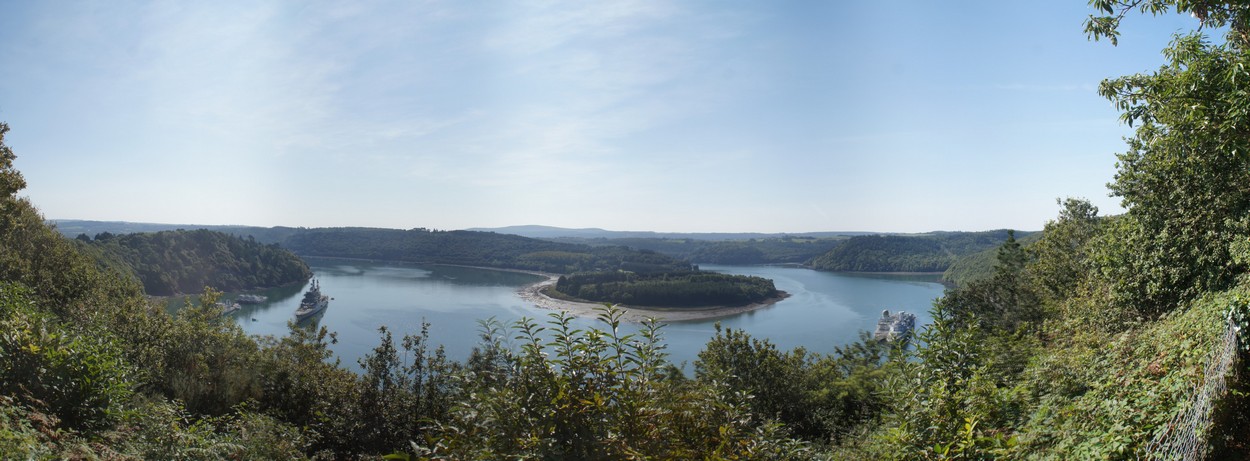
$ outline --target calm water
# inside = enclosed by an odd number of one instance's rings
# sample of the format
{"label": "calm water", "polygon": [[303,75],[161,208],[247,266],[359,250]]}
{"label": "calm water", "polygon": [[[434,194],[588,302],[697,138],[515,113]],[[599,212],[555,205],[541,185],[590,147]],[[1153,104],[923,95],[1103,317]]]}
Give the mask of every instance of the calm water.
{"label": "calm water", "polygon": [[[479,320],[492,318],[508,323],[524,317],[546,320],[551,311],[530,306],[516,293],[519,288],[542,279],[528,274],[468,268],[310,258],[306,259],[321,283],[323,293],[333,298],[327,310],[302,325],[307,326],[323,325],[338,333],[339,343],[333,347],[345,366],[356,370],[356,361],[378,344],[378,327],[384,325],[397,335],[419,331],[422,321],[430,323],[430,342],[443,345],[451,359],[464,360],[478,341]],[[714,324],[719,321],[723,326],[743,330],[756,337],[767,338],[783,349],[802,346],[816,352],[829,353],[836,346],[856,340],[860,330],[873,329],[882,309],[903,310],[917,314],[918,326],[930,323],[928,308],[944,289],[935,276],[848,275],[785,267],[700,265],[705,270],[766,277],[774,280],[777,288],[789,292],[791,297],[767,308],[723,319],[672,323],[662,328],[672,361],[690,371],[698,352],[714,332]],[[263,335],[283,335],[307,285],[258,292],[271,298],[264,304],[245,306],[233,315],[248,333]],[[593,326],[596,322],[592,319],[578,319],[578,326]]]}

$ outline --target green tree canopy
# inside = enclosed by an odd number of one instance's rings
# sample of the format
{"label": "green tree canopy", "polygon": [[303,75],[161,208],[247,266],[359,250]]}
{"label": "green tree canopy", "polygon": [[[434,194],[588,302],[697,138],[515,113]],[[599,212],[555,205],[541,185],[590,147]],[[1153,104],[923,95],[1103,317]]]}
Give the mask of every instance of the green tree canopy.
{"label": "green tree canopy", "polygon": [[[1091,37],[1116,40],[1121,19],[1132,10],[1159,15],[1172,10],[1197,17],[1200,28],[1195,33],[1179,34],[1163,52],[1168,62],[1154,73],[1132,75],[1103,81],[1099,92],[1122,111],[1122,120],[1137,128],[1124,153],[1118,155],[1118,170],[1110,188],[1128,211],[1122,221],[1109,228],[1109,239],[1116,241],[1100,254],[1100,268],[1112,287],[1115,302],[1148,315],[1161,313],[1205,290],[1223,288],[1246,268],[1230,257],[1230,245],[1245,238],[1250,208],[1250,75],[1246,36],[1249,7],[1237,2],[1140,0],[1118,1],[1095,0],[1091,4],[1108,16],[1091,17],[1085,26]],[[1201,33],[1203,27],[1228,27],[1224,43],[1215,43]]]}
{"label": "green tree canopy", "polygon": [[26,184],[20,172],[13,168],[13,162],[16,157],[11,148],[4,143],[4,136],[9,130],[7,123],[0,123],[0,197],[6,197],[11,195],[24,188]]}

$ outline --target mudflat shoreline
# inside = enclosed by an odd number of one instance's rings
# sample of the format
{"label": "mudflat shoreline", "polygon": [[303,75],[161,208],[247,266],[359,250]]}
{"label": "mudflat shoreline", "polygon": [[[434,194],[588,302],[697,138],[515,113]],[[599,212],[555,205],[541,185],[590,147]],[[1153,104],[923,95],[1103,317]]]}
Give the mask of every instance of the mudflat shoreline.
{"label": "mudflat shoreline", "polygon": [[[649,319],[665,322],[676,322],[719,318],[732,316],[751,311],[767,308],[791,295],[781,290],[778,297],[764,302],[740,306],[718,306],[694,308],[658,308],[617,305],[624,313],[622,319],[631,322],[642,322]],[[577,317],[596,317],[604,306],[602,303],[593,303],[570,301],[552,298],[541,291],[545,288],[554,285],[559,277],[544,273],[549,279],[520,288],[517,293],[526,301],[540,308],[561,311]]]}

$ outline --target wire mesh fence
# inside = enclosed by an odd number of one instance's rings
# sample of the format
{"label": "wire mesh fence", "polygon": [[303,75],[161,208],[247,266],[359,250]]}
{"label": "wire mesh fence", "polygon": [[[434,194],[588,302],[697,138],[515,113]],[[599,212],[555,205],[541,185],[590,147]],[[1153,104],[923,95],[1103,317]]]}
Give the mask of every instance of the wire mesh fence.
{"label": "wire mesh fence", "polygon": [[1213,347],[1210,353],[1200,386],[1189,397],[1185,404],[1185,410],[1174,417],[1148,446],[1144,459],[1166,461],[1195,461],[1205,459],[1210,447],[1209,443],[1214,414],[1215,405],[1227,392],[1229,382],[1233,380],[1239,353],[1238,343],[1239,339],[1237,323],[1230,316],[1221,339]]}

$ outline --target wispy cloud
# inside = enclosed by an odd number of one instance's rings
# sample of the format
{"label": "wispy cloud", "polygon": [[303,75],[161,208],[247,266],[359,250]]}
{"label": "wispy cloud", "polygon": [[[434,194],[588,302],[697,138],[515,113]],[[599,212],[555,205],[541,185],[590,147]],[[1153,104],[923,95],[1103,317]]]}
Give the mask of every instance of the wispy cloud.
{"label": "wispy cloud", "polygon": [[[968,45],[958,14],[919,3],[898,18],[915,22],[898,34],[879,34],[860,7],[777,2],[718,3],[629,0],[620,2],[526,1],[487,4],[451,1],[313,2],[26,3],[7,9],[0,19],[0,63],[1,116],[17,122],[12,140],[35,153],[21,158],[34,197],[61,218],[119,203],[162,217],[182,199],[221,214],[195,221],[302,223],[301,216],[323,216],[322,207],[337,203],[336,223],[386,225],[389,220],[455,217],[468,226],[481,217],[532,222],[564,217],[534,204],[556,197],[580,214],[566,224],[608,226],[645,216],[679,229],[686,222],[755,224],[759,216],[806,215],[793,209],[792,195],[814,197],[823,213],[836,217],[850,209],[838,200],[885,207],[883,200],[856,194],[903,181],[898,190],[941,191],[949,203],[961,202],[938,178],[972,177],[1014,155],[1086,151],[1106,114],[1106,104],[1092,97],[1090,108],[1073,103],[1096,89],[1087,65],[1102,58],[1072,47],[1044,51],[1063,58],[1063,66],[1014,52],[1036,43],[1064,45],[1046,30],[1018,36],[1006,29],[967,56],[1001,56],[1001,60],[953,59],[941,51]],[[334,187],[307,188],[308,178],[333,178]],[[898,61],[925,72],[892,72],[888,64]],[[159,200],[140,197],[150,190],[164,191]],[[101,191],[87,199],[75,190]],[[1003,171],[985,176],[1019,178]]]}
{"label": "wispy cloud", "polygon": [[1091,93],[1097,89],[1096,84],[1044,84],[1022,83],[994,84],[994,88],[998,90],[1028,92],[1089,92]]}

